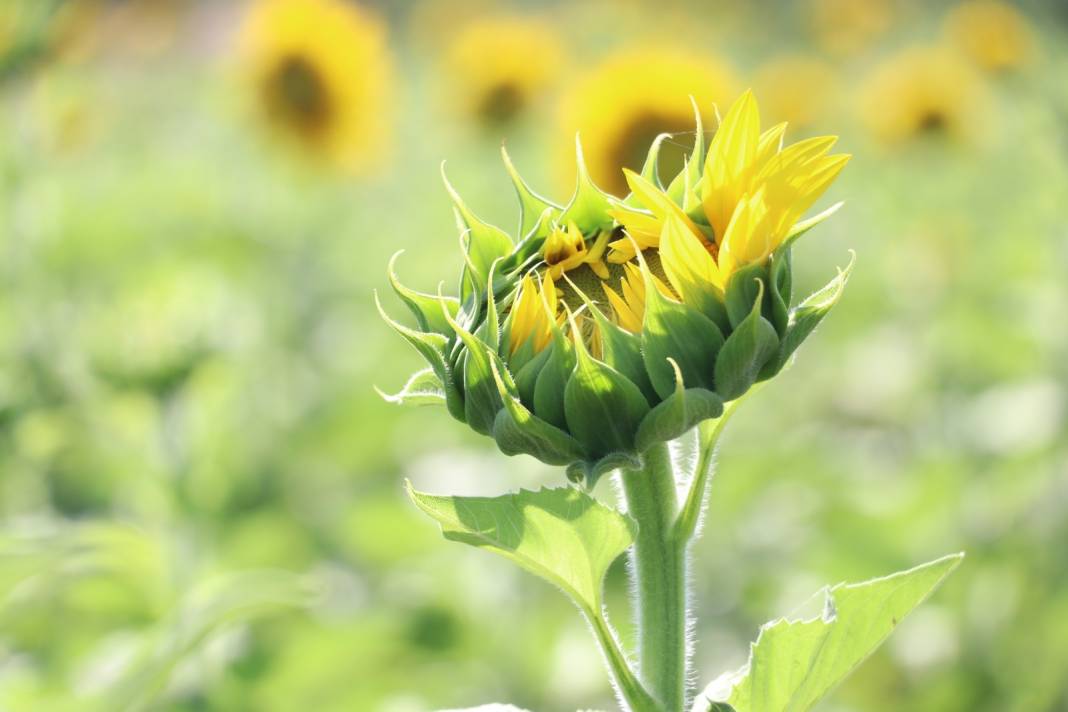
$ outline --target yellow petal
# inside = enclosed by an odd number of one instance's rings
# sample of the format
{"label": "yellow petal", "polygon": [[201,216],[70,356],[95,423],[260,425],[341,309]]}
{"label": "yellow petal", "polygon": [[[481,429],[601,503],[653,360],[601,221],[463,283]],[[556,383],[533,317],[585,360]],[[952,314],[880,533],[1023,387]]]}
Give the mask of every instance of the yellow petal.
{"label": "yellow petal", "polygon": [[719,267],[698,236],[692,232],[680,221],[672,217],[665,222],[660,242],[660,251],[661,263],[672,287],[685,301],[707,291],[707,285],[713,285],[719,289],[723,288]]}

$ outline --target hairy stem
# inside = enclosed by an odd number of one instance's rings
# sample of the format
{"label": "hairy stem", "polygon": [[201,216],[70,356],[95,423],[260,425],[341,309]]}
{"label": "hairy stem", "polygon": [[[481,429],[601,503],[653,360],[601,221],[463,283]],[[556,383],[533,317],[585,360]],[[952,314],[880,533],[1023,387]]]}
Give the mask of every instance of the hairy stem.
{"label": "hairy stem", "polygon": [[605,618],[601,610],[596,611],[584,610],[584,614],[589,622],[600,646],[612,675],[614,684],[618,693],[626,703],[630,712],[659,712],[659,706],[635,676],[624,654],[620,648],[617,637]]}
{"label": "hairy stem", "polygon": [[666,443],[654,447],[645,454],[645,465],[642,470],[623,471],[621,475],[622,489],[629,514],[638,522],[639,531],[630,555],[638,628],[640,677],[646,689],[655,698],[663,712],[681,712],[685,709],[688,672],[687,609],[687,578],[686,542],[676,540],[674,536],[679,507],[672,461]]}

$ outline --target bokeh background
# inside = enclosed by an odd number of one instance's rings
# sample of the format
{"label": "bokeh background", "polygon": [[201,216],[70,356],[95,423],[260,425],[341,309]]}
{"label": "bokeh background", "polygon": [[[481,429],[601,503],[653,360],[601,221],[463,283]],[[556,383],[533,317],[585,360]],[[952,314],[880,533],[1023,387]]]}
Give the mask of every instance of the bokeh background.
{"label": "bokeh background", "polygon": [[[574,132],[581,131],[593,177],[614,191],[658,131],[674,131],[679,152],[692,137],[691,93],[707,114],[754,86],[766,121],[790,120],[790,138],[833,132],[855,157],[826,200],[847,200],[844,210],[804,239],[794,258],[801,286],[818,287],[856,250],[858,262],[843,300],[791,369],[744,406],[723,441],[706,529],[694,552],[700,681],[742,664],[760,623],[792,610],[825,583],[879,576],[959,549],[969,552],[964,567],[822,708],[826,711],[1049,712],[1068,710],[1068,5],[1060,1],[943,3],[903,0],[478,2],[237,2],[3,0],[0,4],[0,710],[356,710],[410,712],[504,700],[538,711],[614,707],[595,647],[569,604],[547,585],[485,553],[446,542],[403,498],[404,477],[426,491],[487,495],[560,481],[562,475],[528,458],[507,458],[439,410],[396,408],[372,389],[397,390],[420,359],[378,319],[372,289],[399,316],[384,274],[394,251],[403,280],[429,291],[459,275],[458,238],[438,164],[477,213],[511,229],[518,215],[498,151],[503,141],[530,184],[562,203],[571,192]],[[629,638],[622,563],[607,583],[615,622]]]}

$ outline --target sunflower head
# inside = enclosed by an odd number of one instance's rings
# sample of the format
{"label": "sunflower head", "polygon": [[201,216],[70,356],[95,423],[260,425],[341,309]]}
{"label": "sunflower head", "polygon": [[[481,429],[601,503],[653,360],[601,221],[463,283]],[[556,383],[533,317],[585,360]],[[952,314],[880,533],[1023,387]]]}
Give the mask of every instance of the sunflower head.
{"label": "sunflower head", "polygon": [[456,88],[465,112],[482,125],[491,127],[509,123],[525,113],[540,96],[558,73],[562,56],[561,43],[550,27],[536,20],[515,17],[511,18],[484,18],[471,21],[454,36],[447,50],[446,65],[452,87]]}
{"label": "sunflower head", "polygon": [[[661,177],[666,179],[678,172],[693,143],[693,112],[691,96],[703,107],[723,102],[736,93],[733,72],[720,61],[680,50],[665,51],[661,46],[628,50],[615,54],[577,80],[568,90],[562,102],[561,123],[569,134],[579,132],[584,138],[589,171],[597,183],[613,193],[625,193],[629,189],[620,168],[640,169],[651,141],[663,133],[679,134],[662,146],[660,152]],[[572,162],[568,154],[566,163],[569,170]]]}
{"label": "sunflower head", "polygon": [[339,166],[353,169],[367,166],[376,158],[389,124],[383,107],[388,103],[389,65],[382,23],[357,7],[339,0],[259,0],[252,5],[244,25],[241,40],[242,52],[260,109],[277,133],[304,149]]}
{"label": "sunflower head", "polygon": [[926,137],[938,139],[969,138],[979,126],[985,97],[983,81],[966,61],[951,49],[939,46],[923,46],[905,49],[885,61],[873,71],[860,98],[861,117],[871,132],[878,138],[890,144]]}
{"label": "sunflower head", "polygon": [[720,416],[724,402],[743,396],[753,384],[775,375],[838,299],[848,270],[814,295],[794,305],[790,251],[795,239],[835,210],[802,219],[849,159],[829,153],[835,138],[822,136],[783,147],[784,124],[761,130],[756,100],[748,92],[732,106],[707,144],[697,116],[696,142],[685,166],[666,183],[660,181],[658,159],[662,139],[652,142],[640,173],[625,171],[630,193],[623,199],[602,192],[591,180],[579,145],[576,189],[565,206],[533,193],[504,156],[522,205],[517,239],[477,218],[452,189],[466,256],[456,293],[432,296],[403,286],[389,270],[392,286],[418,322],[413,329],[384,316],[429,362],[392,400],[440,404],[477,431],[492,436],[505,454],[529,453],[549,464],[567,465],[569,475],[590,485],[607,470],[637,466],[650,446],[679,437],[704,419]]}
{"label": "sunflower head", "polygon": [[1034,52],[1034,41],[1033,32],[1029,22],[1017,8],[998,0],[967,0],[951,10],[946,19],[947,33],[957,47],[984,70],[998,72],[1018,69],[1030,60]]}
{"label": "sunflower head", "polygon": [[762,98],[761,102],[769,117],[779,121],[787,121],[792,128],[810,127],[829,115],[838,83],[838,79],[832,64],[812,55],[802,54],[789,54],[773,58],[759,67],[754,77],[754,87]]}

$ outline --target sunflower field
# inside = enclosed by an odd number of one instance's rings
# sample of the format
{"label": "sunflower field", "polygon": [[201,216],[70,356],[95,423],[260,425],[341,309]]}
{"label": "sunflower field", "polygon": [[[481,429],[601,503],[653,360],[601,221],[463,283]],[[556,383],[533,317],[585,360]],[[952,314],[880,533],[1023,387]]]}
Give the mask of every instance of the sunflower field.
{"label": "sunflower field", "polygon": [[[791,249],[793,291],[809,295],[839,277],[833,316],[734,415],[717,448],[708,507],[689,555],[693,689],[745,663],[763,622],[791,614],[826,583],[867,580],[957,551],[967,555],[955,572],[855,673],[814,708],[826,712],[1068,712],[1068,7],[1063,0],[404,0],[0,0],[0,711],[429,712],[501,702],[534,712],[619,709],[588,626],[553,587],[485,552],[445,541],[404,490],[482,497],[569,484],[562,472],[461,425],[441,407],[400,407],[398,400],[436,401],[407,379],[426,364],[379,312],[413,329],[401,282],[440,308],[448,324],[472,224],[524,234],[538,223],[532,207],[568,205],[578,183],[613,196],[608,228],[594,234],[564,220],[543,244],[544,273],[519,285],[499,347],[517,376],[569,328],[581,358],[609,359],[588,335],[609,327],[641,332],[644,309],[708,267],[727,290],[727,247],[685,252],[679,245],[732,230],[734,207],[706,196],[717,177],[708,171],[685,190],[706,199],[692,210],[658,204],[659,191],[730,139],[725,128],[758,103],[763,138],[810,148],[797,210],[750,217],[775,221],[774,241],[734,248],[763,259],[794,239],[803,219],[845,204]],[[625,648],[640,634],[625,610],[632,587],[625,557],[605,562],[604,602]],[[599,502],[615,500],[606,466],[575,475]],[[667,399],[685,362],[643,384]],[[460,294],[486,287],[461,276]],[[599,444],[609,425],[581,435]],[[511,377],[493,362],[499,388]]]}

